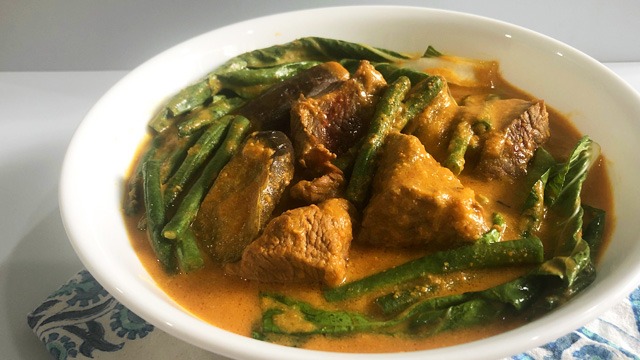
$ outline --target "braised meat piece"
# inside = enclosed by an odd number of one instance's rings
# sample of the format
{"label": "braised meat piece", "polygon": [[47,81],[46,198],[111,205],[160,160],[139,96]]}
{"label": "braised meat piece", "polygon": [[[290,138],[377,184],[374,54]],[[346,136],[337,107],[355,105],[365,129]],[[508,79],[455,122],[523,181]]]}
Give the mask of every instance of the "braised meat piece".
{"label": "braised meat piece", "polygon": [[342,196],[345,190],[346,185],[344,176],[342,172],[337,169],[334,171],[330,172],[311,180],[302,180],[293,185],[290,189],[290,196],[296,200],[300,200],[308,204],[316,204],[329,199]]}
{"label": "braised meat piece", "polygon": [[393,133],[386,138],[372,187],[372,197],[364,211],[361,229],[357,239],[360,242],[389,247],[405,247],[431,243],[444,247],[449,247],[460,241],[470,242],[479,238],[488,228],[481,205],[476,201],[474,191],[462,185],[449,169],[442,166],[426,151],[420,141],[415,136]]}
{"label": "braised meat piece", "polygon": [[516,177],[526,174],[528,163],[533,156],[537,148],[546,142],[550,136],[548,113],[542,100],[533,102],[517,99],[495,101],[491,103],[492,113],[497,114],[491,118],[492,131],[487,133],[484,139],[478,165],[475,170],[482,177],[489,179],[505,177]]}
{"label": "braised meat piece", "polygon": [[323,93],[317,96],[303,96],[292,106],[291,115],[291,128],[292,138],[297,158],[304,167],[311,168],[322,165],[349,149],[366,130],[374,111],[378,98],[386,86],[386,82],[381,74],[367,61],[362,61],[359,67],[350,79],[342,82]]}
{"label": "braised meat piece", "polygon": [[227,273],[245,278],[266,282],[323,282],[331,286],[339,285],[345,279],[347,258],[352,238],[352,206],[347,200],[336,198],[314,205],[289,210],[269,222],[260,236],[245,249],[239,262],[226,265],[225,269]]}
{"label": "braised meat piece", "polygon": [[451,130],[455,124],[455,120],[459,107],[455,100],[451,94],[447,82],[443,80],[443,85],[440,91],[427,107],[416,117],[408,124],[402,132],[416,136],[421,141],[428,153],[435,157],[439,162],[444,159],[450,136]]}
{"label": "braised meat piece", "polygon": [[196,237],[216,261],[224,263],[237,261],[241,256],[243,250],[252,240],[256,238],[271,216],[286,187],[291,181],[294,171],[293,149],[290,141],[284,133],[276,131],[265,131],[252,133],[245,142],[242,148],[224,167],[203,201],[193,225]]}
{"label": "braised meat piece", "polygon": [[287,130],[289,125],[289,113],[292,105],[301,95],[308,96],[314,96],[324,91],[335,83],[348,79],[350,73],[337,62],[327,62],[303,71],[292,77],[274,85],[257,97],[248,102],[234,113],[245,116],[251,121],[254,130]]}

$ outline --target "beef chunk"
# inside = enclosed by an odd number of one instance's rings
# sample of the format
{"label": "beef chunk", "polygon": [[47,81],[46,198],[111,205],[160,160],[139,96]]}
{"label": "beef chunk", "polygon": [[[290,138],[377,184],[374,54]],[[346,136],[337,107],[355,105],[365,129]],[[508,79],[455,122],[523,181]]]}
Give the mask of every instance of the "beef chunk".
{"label": "beef chunk", "polygon": [[296,200],[300,200],[307,204],[316,204],[329,199],[342,196],[345,190],[346,185],[343,173],[338,169],[335,171],[329,172],[312,180],[301,180],[291,187],[290,192],[290,196]]}
{"label": "beef chunk", "polygon": [[426,150],[415,136],[393,133],[386,138],[372,187],[373,195],[364,211],[361,230],[357,238],[360,242],[389,247],[405,247],[433,243],[441,247],[449,247],[460,241],[474,241],[488,230],[482,207],[476,200],[474,191],[462,185],[449,169],[442,167]]}
{"label": "beef chunk", "polygon": [[406,126],[402,132],[416,136],[421,141],[428,153],[435,157],[437,160],[442,161],[445,157],[451,130],[455,124],[455,120],[458,109],[458,105],[450,92],[447,82],[443,80],[443,86],[441,90],[426,108]]}
{"label": "beef chunk", "polygon": [[374,111],[379,96],[386,86],[386,82],[381,74],[370,64],[366,61],[362,61],[359,67],[351,78],[337,85],[320,95],[312,97],[303,96],[292,106],[291,115],[291,131],[297,158],[302,165],[308,168],[321,166],[347,150],[351,147],[367,128]]}
{"label": "beef chunk", "polygon": [[351,219],[352,205],[346,200],[336,198],[314,205],[289,210],[269,222],[260,236],[246,248],[239,262],[225,265],[227,273],[245,278],[266,282],[323,282],[333,287],[343,282],[346,272],[346,263],[352,237],[352,223]]}
{"label": "beef chunk", "polygon": [[321,93],[337,82],[348,79],[350,73],[337,62],[327,62],[303,71],[292,77],[272,86],[260,95],[248,102],[234,113],[247,117],[252,122],[253,130],[288,130],[291,105],[302,95],[311,96]]}
{"label": "beef chunk", "polygon": [[492,102],[491,107],[495,115],[491,119],[493,129],[487,133],[484,139],[478,165],[475,171],[481,176],[487,179],[499,178],[507,176],[516,177],[526,174],[527,166],[537,148],[546,142],[550,135],[548,114],[543,100],[533,102],[517,99],[501,100]]}

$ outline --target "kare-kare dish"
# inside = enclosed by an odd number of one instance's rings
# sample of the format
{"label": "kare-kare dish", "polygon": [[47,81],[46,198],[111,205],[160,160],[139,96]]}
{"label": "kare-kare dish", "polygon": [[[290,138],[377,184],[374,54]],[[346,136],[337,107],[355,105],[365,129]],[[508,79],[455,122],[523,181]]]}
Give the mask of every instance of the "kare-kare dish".
{"label": "kare-kare dish", "polygon": [[313,349],[352,352],[389,352],[435,348],[479,339],[514,328],[561,305],[590,284],[596,276],[596,262],[606,243],[613,199],[599,145],[577,131],[569,121],[540,100],[512,86],[500,76],[499,63],[441,54],[430,46],[421,57],[339,40],[311,37],[238,55],[169,99],[149,122],[149,136],[133,163],[123,204],[134,248],[160,287],[187,311],[220,328],[270,342]]}

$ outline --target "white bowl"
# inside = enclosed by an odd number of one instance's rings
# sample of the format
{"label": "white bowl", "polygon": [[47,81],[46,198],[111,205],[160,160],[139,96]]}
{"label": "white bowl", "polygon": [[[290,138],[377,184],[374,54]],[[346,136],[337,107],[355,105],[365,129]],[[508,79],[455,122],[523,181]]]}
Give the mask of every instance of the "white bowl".
{"label": "white bowl", "polygon": [[[639,153],[635,147],[640,134],[640,96],[613,73],[592,58],[560,42],[517,26],[477,16],[423,8],[377,7],[346,7],[309,10],[264,17],[221,28],[186,41],[158,55],[134,70],[115,85],[90,111],[73,137],[64,162],[60,187],[60,205],[64,223],[73,246],[85,266],[114,297],[146,320],[168,333],[202,348],[230,357],[248,359],[416,359],[497,358],[521,352],[555,339],[583,325],[619,301],[640,283],[640,221],[635,220],[640,211],[640,200],[637,189],[640,181]],[[201,77],[228,58],[246,51],[286,42],[302,36],[321,36],[359,42],[404,52],[419,53],[431,44],[441,52],[469,57],[499,60],[504,76],[515,85],[545,100],[547,104],[570,116],[579,129],[600,143],[607,159],[614,190],[616,226],[612,241],[598,268],[598,277],[589,288],[561,308],[520,328],[482,340],[441,349],[395,354],[346,354],[311,351],[275,345],[224,331],[189,315],[159,289],[139,261],[129,242],[120,210],[123,191],[123,178],[137,147],[145,134],[147,121],[168,96]]]}

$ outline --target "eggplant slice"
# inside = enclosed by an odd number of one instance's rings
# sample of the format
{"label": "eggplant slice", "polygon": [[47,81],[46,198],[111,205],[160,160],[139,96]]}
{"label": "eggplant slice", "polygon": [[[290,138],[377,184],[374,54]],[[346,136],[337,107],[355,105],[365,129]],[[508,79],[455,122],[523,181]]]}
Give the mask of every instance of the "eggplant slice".
{"label": "eggplant slice", "polygon": [[201,245],[217,261],[221,263],[233,262],[239,260],[245,247],[256,238],[270,218],[285,189],[292,179],[294,172],[293,146],[285,134],[278,131],[261,131],[250,134],[241,149],[222,170],[203,202],[193,225],[194,232]]}

